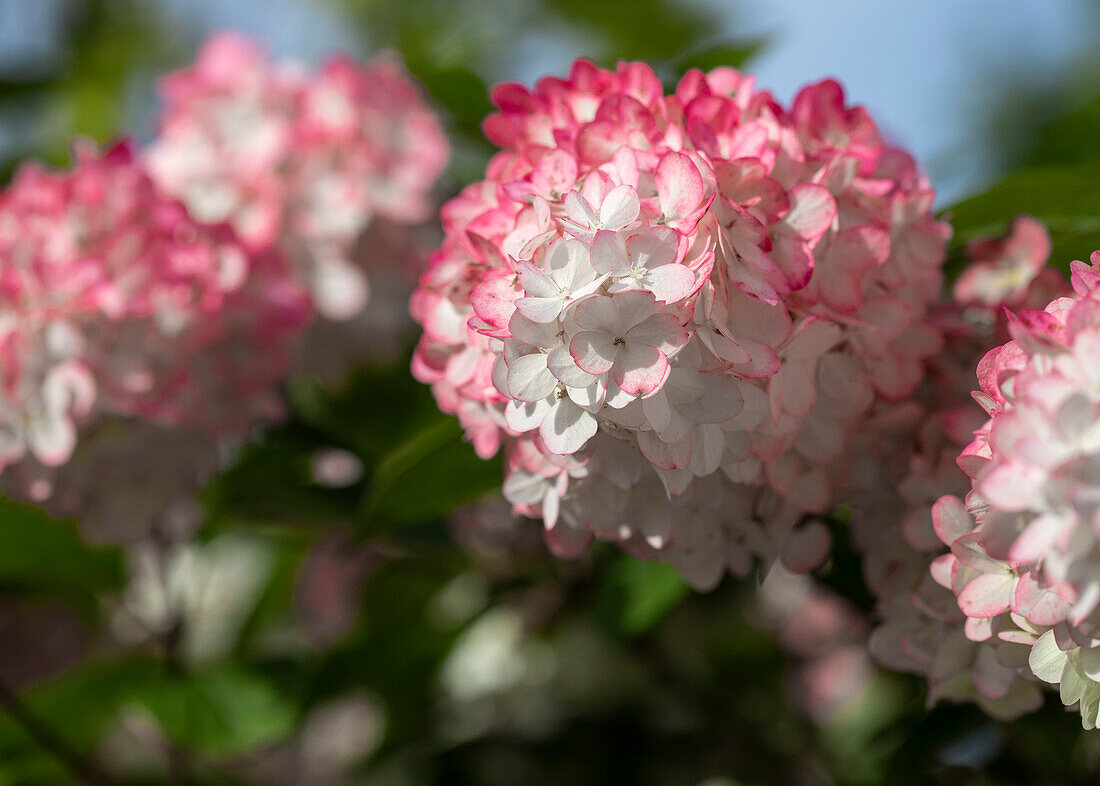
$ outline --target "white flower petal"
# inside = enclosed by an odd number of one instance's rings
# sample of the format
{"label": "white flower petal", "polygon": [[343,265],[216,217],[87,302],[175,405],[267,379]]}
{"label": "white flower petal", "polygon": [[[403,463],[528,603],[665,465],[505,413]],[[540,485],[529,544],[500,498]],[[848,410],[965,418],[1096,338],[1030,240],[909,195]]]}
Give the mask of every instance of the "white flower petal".
{"label": "white flower petal", "polygon": [[596,382],[600,377],[586,372],[579,368],[570,354],[568,346],[558,346],[549,352],[547,359],[547,364],[550,371],[557,379],[567,386],[575,388],[585,388]]}
{"label": "white flower petal", "polygon": [[632,223],[638,217],[640,210],[640,202],[636,191],[630,186],[624,185],[617,187],[607,194],[600,209],[600,223],[604,229],[616,230],[621,229]]}
{"label": "white flower petal", "polygon": [[502,489],[503,496],[510,502],[514,504],[531,505],[540,504],[549,489],[549,483],[547,479],[534,473],[521,470],[512,473],[504,482]]}
{"label": "white flower petal", "polygon": [[611,273],[621,275],[628,271],[630,267],[630,263],[627,253],[626,243],[623,235],[612,231],[601,230],[596,233],[591,249],[590,258],[592,267],[600,273]]}
{"label": "white flower petal", "polygon": [[547,449],[552,453],[558,455],[570,455],[580,450],[597,431],[598,423],[593,415],[580,407],[567,397],[563,397],[555,402],[540,428],[540,432]]}
{"label": "white flower petal", "polygon": [[1052,684],[1059,684],[1068,659],[1067,654],[1058,647],[1052,630],[1047,630],[1036,642],[1033,646],[1028,660],[1030,669],[1036,677],[1045,682]]}
{"label": "white flower petal", "polygon": [[515,304],[517,309],[523,316],[536,323],[547,324],[555,322],[559,317],[564,306],[564,300],[559,294],[552,297],[526,297],[517,299]]}
{"label": "white flower petal", "polygon": [[547,354],[535,353],[516,358],[509,367],[507,378],[507,385],[510,396],[525,402],[535,402],[546,398],[555,388],[557,381],[547,366]]}
{"label": "white flower petal", "polygon": [[545,419],[551,408],[551,401],[547,398],[536,402],[525,402],[509,401],[505,408],[505,421],[509,428],[520,433],[526,432],[539,427]]}

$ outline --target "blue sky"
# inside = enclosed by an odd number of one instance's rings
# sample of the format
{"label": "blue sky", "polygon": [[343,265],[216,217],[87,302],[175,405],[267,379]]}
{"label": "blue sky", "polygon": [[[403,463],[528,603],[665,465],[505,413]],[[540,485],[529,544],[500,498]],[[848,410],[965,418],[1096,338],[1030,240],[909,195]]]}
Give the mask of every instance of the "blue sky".
{"label": "blue sky", "polygon": [[[974,188],[991,175],[986,149],[990,103],[1012,87],[1047,80],[1056,84],[1072,64],[1079,61],[1097,41],[1098,19],[1096,4],[1087,0],[909,0],[763,0],[736,4],[737,13],[726,12],[727,29],[767,35],[772,43],[752,65],[761,80],[783,98],[791,97],[799,85],[825,75],[839,76],[852,99],[869,106],[885,131],[918,155],[944,196],[956,196]],[[719,1],[715,7],[731,7]]]}
{"label": "blue sky", "polygon": [[[976,189],[995,175],[988,149],[988,116],[994,100],[1005,92],[1044,80],[1055,84],[1095,45],[1100,11],[1091,0],[921,0],[914,2],[883,0],[693,0],[716,11],[723,20],[715,40],[767,37],[769,45],[751,65],[762,84],[787,101],[801,84],[835,75],[846,85],[850,99],[868,106],[883,129],[895,140],[912,150],[930,173],[945,203]],[[196,41],[215,28],[232,27],[265,38],[276,52],[315,60],[334,48],[362,52],[362,43],[327,0],[146,0],[165,9],[184,40]],[[560,31],[526,31],[522,60],[498,62],[499,77],[531,81],[543,73],[564,71],[573,58],[584,51],[584,42],[564,37]],[[50,38],[41,31],[50,8],[64,5],[64,0],[0,0],[0,66],[6,53],[48,51]]]}

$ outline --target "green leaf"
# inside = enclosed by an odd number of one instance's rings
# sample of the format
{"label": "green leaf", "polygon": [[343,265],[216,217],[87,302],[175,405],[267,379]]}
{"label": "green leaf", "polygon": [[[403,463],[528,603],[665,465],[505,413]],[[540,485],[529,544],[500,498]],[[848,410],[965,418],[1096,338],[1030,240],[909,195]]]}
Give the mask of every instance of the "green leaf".
{"label": "green leaf", "polygon": [[245,446],[230,467],[223,471],[208,484],[202,494],[210,522],[220,526],[236,526],[243,520],[255,523],[304,526],[312,529],[348,521],[358,496],[353,490],[320,488],[314,482],[310,467],[311,456],[318,448],[326,446],[326,442],[318,439],[309,440],[284,430],[269,433],[259,442]]}
{"label": "green leaf", "polygon": [[42,591],[77,591],[83,593],[121,585],[126,575],[123,549],[112,546],[93,546],[83,541],[72,521],[57,521],[40,509],[7,499],[0,499],[0,583]]}
{"label": "green leaf", "polygon": [[486,144],[480,129],[481,122],[493,109],[488,96],[489,90],[483,79],[467,67],[441,65],[424,58],[410,58],[406,64],[412,74],[419,79],[428,91],[434,104],[447,110],[454,118],[458,131],[475,141]]}
{"label": "green leaf", "polygon": [[462,567],[461,560],[441,559],[419,552],[412,559],[394,560],[379,567],[370,577],[363,593],[360,622],[355,631],[326,657],[325,664],[313,684],[319,695],[337,695],[353,687],[367,687],[382,698],[386,708],[386,747],[397,749],[424,745],[428,728],[437,723],[438,672],[460,631],[434,623],[431,610],[440,593]]}
{"label": "green leaf", "polygon": [[632,59],[658,61],[674,57],[689,49],[717,27],[717,18],[700,4],[672,3],[661,0],[602,0],[596,3],[589,0],[547,0],[545,7],[559,15],[560,21],[580,29],[589,36],[596,34],[604,40],[603,52],[597,53],[604,65],[611,65],[617,59]]}
{"label": "green leaf", "polygon": [[762,50],[766,43],[765,38],[746,41],[731,41],[691,51],[680,57],[674,58],[666,69],[672,72],[673,81],[678,81],[680,75],[692,68],[697,68],[705,72],[721,66],[740,68],[743,64]]}
{"label": "green leaf", "polygon": [[[163,673],[163,669],[152,658],[136,657],[120,657],[115,655],[85,662],[47,681],[21,692],[20,699],[34,716],[69,747],[78,752],[87,752],[96,744],[109,720],[118,709],[125,693],[137,684],[145,684]],[[0,714],[0,762],[27,771],[56,769],[57,765],[52,753],[45,750],[18,724],[6,714]],[[24,780],[23,782],[62,782],[49,780]]]}
{"label": "green leaf", "polygon": [[169,737],[178,745],[212,755],[233,755],[246,753],[282,740],[292,732],[298,714],[295,706],[278,686],[238,665],[229,665],[218,669],[148,681],[131,691],[131,698],[145,706],[157,719]]}
{"label": "green leaf", "polygon": [[405,355],[400,362],[384,368],[366,368],[358,370],[341,389],[333,391],[314,381],[297,380],[289,390],[296,418],[317,432],[311,437],[327,439],[327,444],[344,446],[358,454],[369,467],[376,464],[397,444],[407,439],[426,425],[437,422],[440,414],[429,387],[415,380],[409,372],[409,355]]}
{"label": "green leaf", "polygon": [[0,78],[0,102],[6,102],[18,99],[32,98],[40,98],[43,93],[55,85],[54,80],[48,78],[24,79]]}
{"label": "green leaf", "polygon": [[426,426],[391,451],[378,465],[361,507],[361,527],[367,531],[376,531],[386,524],[407,524],[426,521],[444,516],[460,505],[472,502],[501,485],[502,469],[499,457],[490,461],[481,460],[464,439],[461,427],[455,419],[441,415],[434,423]]}
{"label": "green leaf", "polygon": [[690,594],[689,587],[673,567],[665,563],[645,562],[623,555],[616,555],[614,561],[606,568],[601,588],[601,613],[605,621],[617,632],[631,636],[643,633],[651,629],[677,605]]}
{"label": "green leaf", "polygon": [[1091,252],[1100,247],[1100,190],[1096,185],[1100,180],[1100,163],[1040,167],[1015,172],[983,193],[965,200],[946,211],[954,229],[948,268],[949,274],[957,273],[963,264],[962,247],[976,236],[1002,234],[1013,216],[1027,212],[1044,222],[1051,234],[1053,243],[1051,263],[1066,271],[1071,260],[1087,260]]}
{"label": "green leaf", "polygon": [[92,0],[83,4],[69,54],[71,63],[58,84],[57,101],[69,113],[72,120],[71,132],[90,136],[101,143],[118,133],[123,122],[127,85],[137,67],[157,61],[164,54],[157,28],[133,0]]}

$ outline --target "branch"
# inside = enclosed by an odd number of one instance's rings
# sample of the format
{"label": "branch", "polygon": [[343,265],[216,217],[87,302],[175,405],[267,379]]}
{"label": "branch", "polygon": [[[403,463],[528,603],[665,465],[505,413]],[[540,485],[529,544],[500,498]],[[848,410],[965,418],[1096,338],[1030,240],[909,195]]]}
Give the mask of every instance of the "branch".
{"label": "branch", "polygon": [[93,786],[107,786],[114,781],[92,762],[74,750],[30,710],[12,689],[0,680],[0,707],[36,742],[43,748],[48,751],[74,775],[78,782]]}

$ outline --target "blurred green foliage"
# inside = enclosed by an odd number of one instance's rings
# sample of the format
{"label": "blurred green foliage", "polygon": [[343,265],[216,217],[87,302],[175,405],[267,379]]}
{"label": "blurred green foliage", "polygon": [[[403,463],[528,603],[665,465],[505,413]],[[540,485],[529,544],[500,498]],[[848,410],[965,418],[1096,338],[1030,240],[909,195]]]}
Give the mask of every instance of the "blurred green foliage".
{"label": "blurred green foliage", "polygon": [[1086,160],[1074,164],[1044,165],[1015,171],[989,189],[954,206],[946,213],[954,229],[949,271],[956,274],[964,262],[962,251],[965,243],[978,236],[991,236],[1003,233],[1009,220],[1017,214],[1026,213],[1037,217],[1047,226],[1052,238],[1051,263],[1067,272],[1071,260],[1088,260],[1090,254],[1100,246],[1100,164]]}
{"label": "blurred green foliage", "polygon": [[962,253],[965,243],[977,236],[1001,235],[1011,217],[1025,212],[1042,220],[1049,229],[1053,242],[1050,263],[1068,272],[1070,260],[1088,260],[1091,252],[1100,248],[1100,145],[1100,94],[1094,94],[1099,66],[1087,62],[1077,75],[1056,91],[1047,85],[1005,92],[990,136],[1007,173],[991,185],[944,212],[954,229],[948,266],[950,274],[956,274],[965,261]]}
{"label": "blurred green foliage", "polygon": [[114,588],[122,584],[126,575],[123,550],[116,546],[92,546],[84,541],[72,523],[55,521],[40,509],[5,499],[0,499],[0,577],[0,586],[10,591],[40,592],[84,595],[91,591]]}
{"label": "blurred green foliage", "polygon": [[6,182],[20,160],[31,157],[59,166],[67,163],[73,138],[82,135],[103,144],[123,132],[119,119],[126,117],[129,82],[140,69],[157,69],[165,64],[164,32],[143,8],[142,0],[73,0],[61,26],[62,52],[48,72],[27,78],[17,70],[0,77],[0,108],[36,115],[33,135],[0,161],[0,182]]}

